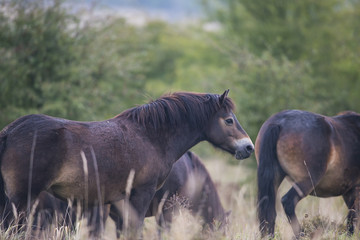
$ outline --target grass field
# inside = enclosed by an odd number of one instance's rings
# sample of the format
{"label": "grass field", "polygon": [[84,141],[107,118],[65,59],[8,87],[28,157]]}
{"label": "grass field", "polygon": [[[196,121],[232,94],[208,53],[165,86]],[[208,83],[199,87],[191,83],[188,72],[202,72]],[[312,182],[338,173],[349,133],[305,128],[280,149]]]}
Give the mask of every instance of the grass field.
{"label": "grass field", "polygon": [[[231,210],[230,221],[225,231],[203,232],[201,226],[201,220],[191,215],[186,208],[180,209],[180,213],[175,218],[170,231],[163,234],[163,239],[172,239],[176,240],[193,239],[260,239],[256,217],[256,173],[254,169],[248,168],[244,162],[238,162],[235,160],[231,160],[231,165],[227,160],[216,158],[210,159],[206,159],[204,163],[217,186],[218,191],[225,210]],[[358,233],[351,237],[347,236],[345,229],[347,209],[341,197],[322,199],[314,197],[307,197],[300,202],[296,208],[296,212],[300,221],[304,225],[306,235],[302,239],[359,239],[360,235]],[[88,239],[88,233],[85,220],[77,221],[76,230],[72,231],[65,226],[59,226],[53,225],[49,229],[39,232],[19,231],[15,226],[6,231],[1,232],[0,239]],[[287,191],[290,185],[285,180],[280,189],[277,201],[277,216],[275,239],[290,239],[293,237],[291,228],[288,223],[280,204],[280,199]],[[143,231],[143,235],[145,240],[158,239],[158,232],[154,217],[150,218],[146,218]],[[103,239],[116,239],[115,231],[115,227],[112,221],[108,220],[106,224],[106,228]],[[253,158],[247,161],[255,161]]]}

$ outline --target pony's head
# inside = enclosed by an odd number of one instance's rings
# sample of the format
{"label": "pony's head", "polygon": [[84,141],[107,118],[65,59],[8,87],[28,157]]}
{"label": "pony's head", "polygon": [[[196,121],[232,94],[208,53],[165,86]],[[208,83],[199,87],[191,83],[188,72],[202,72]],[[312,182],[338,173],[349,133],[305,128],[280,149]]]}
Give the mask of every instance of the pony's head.
{"label": "pony's head", "polygon": [[213,144],[216,147],[218,147],[234,155],[238,159],[244,159],[249,157],[254,150],[254,146],[251,140],[248,135],[242,127],[233,112],[234,104],[230,98],[228,98],[228,94],[229,90],[227,90],[220,96],[218,96],[217,100],[219,108],[215,113],[210,119],[207,124],[205,132],[206,140]]}

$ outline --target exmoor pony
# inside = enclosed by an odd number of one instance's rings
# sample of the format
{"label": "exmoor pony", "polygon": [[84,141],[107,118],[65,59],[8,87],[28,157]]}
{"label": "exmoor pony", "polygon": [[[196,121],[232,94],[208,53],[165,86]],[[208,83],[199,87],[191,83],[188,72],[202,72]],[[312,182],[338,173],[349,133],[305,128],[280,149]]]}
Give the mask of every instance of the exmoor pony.
{"label": "exmoor pony", "polygon": [[299,222],[295,214],[295,208],[298,202],[309,194],[318,197],[342,196],[349,210],[347,218],[347,228],[350,233],[354,232],[353,222],[356,213],[354,204],[356,197],[356,188],[360,183],[360,115],[354,112],[344,112],[336,116],[330,117],[310,112],[295,110],[286,110],[271,116],[262,126],[256,139],[255,152],[258,165],[257,175],[258,183],[258,219],[262,236],[273,235],[276,215],[275,205],[276,195],[279,186],[285,177],[292,183],[292,187],[281,199],[284,210],[296,237],[301,233]]}
{"label": "exmoor pony", "polygon": [[228,96],[228,90],[221,95],[214,94],[183,92],[172,93],[146,104],[126,110],[113,118],[104,121],[82,122],[69,120],[42,115],[28,115],[20,118],[11,123],[0,132],[0,211],[5,228],[14,218],[13,208],[22,213],[28,212],[32,203],[42,191],[48,191],[60,199],[72,199],[83,203],[85,209],[97,205],[111,204],[112,215],[121,215],[117,202],[125,198],[128,177],[134,172],[129,199],[130,203],[136,211],[129,223],[129,228],[135,236],[141,227],[146,213],[157,189],[161,187],[171,170],[173,164],[189,149],[201,141],[206,141],[240,159],[248,158],[254,150],[252,142],[234,115],[234,104]]}

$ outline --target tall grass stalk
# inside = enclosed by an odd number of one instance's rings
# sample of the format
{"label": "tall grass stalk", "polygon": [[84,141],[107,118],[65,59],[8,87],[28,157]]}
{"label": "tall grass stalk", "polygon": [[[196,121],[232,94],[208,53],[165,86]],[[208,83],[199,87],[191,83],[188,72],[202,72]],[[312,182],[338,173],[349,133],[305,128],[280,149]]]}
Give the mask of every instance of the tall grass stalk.
{"label": "tall grass stalk", "polygon": [[37,237],[38,229],[36,229],[35,233],[33,233],[33,225],[36,209],[39,202],[40,201],[36,200],[31,209],[31,211],[28,216],[27,219],[26,231],[25,236],[25,240],[30,239],[32,238],[32,234],[36,235]]}
{"label": "tall grass stalk", "polygon": [[102,220],[104,216],[103,208],[103,204],[101,190],[98,166],[94,150],[92,146],[90,148],[93,161],[94,167],[95,175],[97,190],[99,210],[100,224],[100,232],[103,233],[104,227],[103,221]]}
{"label": "tall grass stalk", "polygon": [[37,131],[35,131],[33,136],[33,140],[31,150],[30,158],[29,175],[28,187],[27,202],[27,210],[28,214],[30,212],[31,202],[32,197],[31,196],[32,179],[33,169],[34,155],[36,143],[37,135]]}
{"label": "tall grass stalk", "polygon": [[[127,237],[129,236],[129,231],[128,233],[129,227],[129,214],[131,210],[129,201],[132,187],[135,175],[135,170],[133,169],[131,169],[129,173],[129,175],[127,179],[126,190],[126,194],[124,202],[123,211],[123,224],[124,236]],[[136,218],[138,216],[131,216],[131,218],[135,217]],[[135,215],[133,213],[133,211],[131,215]],[[133,219],[130,220],[133,221]]]}
{"label": "tall grass stalk", "polygon": [[83,162],[84,180],[85,195],[84,200],[84,210],[88,210],[88,196],[89,192],[88,179],[88,164],[87,159],[84,152],[81,149],[80,154]]}

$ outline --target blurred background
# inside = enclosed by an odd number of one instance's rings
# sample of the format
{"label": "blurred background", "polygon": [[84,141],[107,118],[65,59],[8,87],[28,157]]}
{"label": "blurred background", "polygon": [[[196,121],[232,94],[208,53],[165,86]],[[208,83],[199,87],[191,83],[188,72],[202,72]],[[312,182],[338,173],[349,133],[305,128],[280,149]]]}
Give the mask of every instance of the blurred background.
{"label": "blurred background", "polygon": [[[332,116],[343,110],[360,111],[360,0],[155,0],[80,0],[76,1],[50,0],[0,0],[0,129],[24,114],[40,113],[68,119],[84,121],[106,120],[128,108],[146,103],[166,93],[178,91],[196,91],[222,94],[225,89],[230,89],[229,96],[235,101],[237,108],[235,114],[254,142],[261,124],[273,114],[285,109],[300,109]],[[232,210],[230,232],[226,235],[229,239],[259,239],[256,218],[256,162],[254,156],[249,160],[238,162],[228,154],[217,151],[206,143],[200,143],[193,150],[202,158],[216,184],[225,209]],[[325,227],[325,233],[333,234],[327,239],[337,239],[338,232],[330,231],[334,221],[344,227],[346,216],[346,207],[341,198],[316,200],[310,197],[303,200],[297,209],[299,217]],[[290,226],[280,210],[277,225],[278,239],[288,239],[292,238]],[[189,229],[193,229],[194,222],[184,218],[184,228],[172,228],[180,232],[179,237],[172,232],[172,239],[182,239],[189,238]],[[199,235],[201,230],[194,228],[196,239],[212,239]],[[155,226],[150,234],[144,235],[156,239],[157,231]],[[286,185],[280,192],[284,194],[290,187]]]}
{"label": "blurred background", "polygon": [[[360,0],[309,0],[295,1],[273,0],[116,0],[80,1],[43,0],[0,0],[0,129],[24,114],[41,113],[63,118],[86,121],[103,120],[114,116],[128,108],[145,103],[166,93],[177,91],[195,91],[221,94],[225,89],[230,89],[230,96],[237,105],[236,116],[254,141],[261,124],[274,113],[286,109],[302,109],[332,116],[343,110],[360,111]],[[202,144],[194,150],[202,157],[212,156],[213,150],[207,145]],[[254,159],[246,162],[252,167],[256,165]]]}

